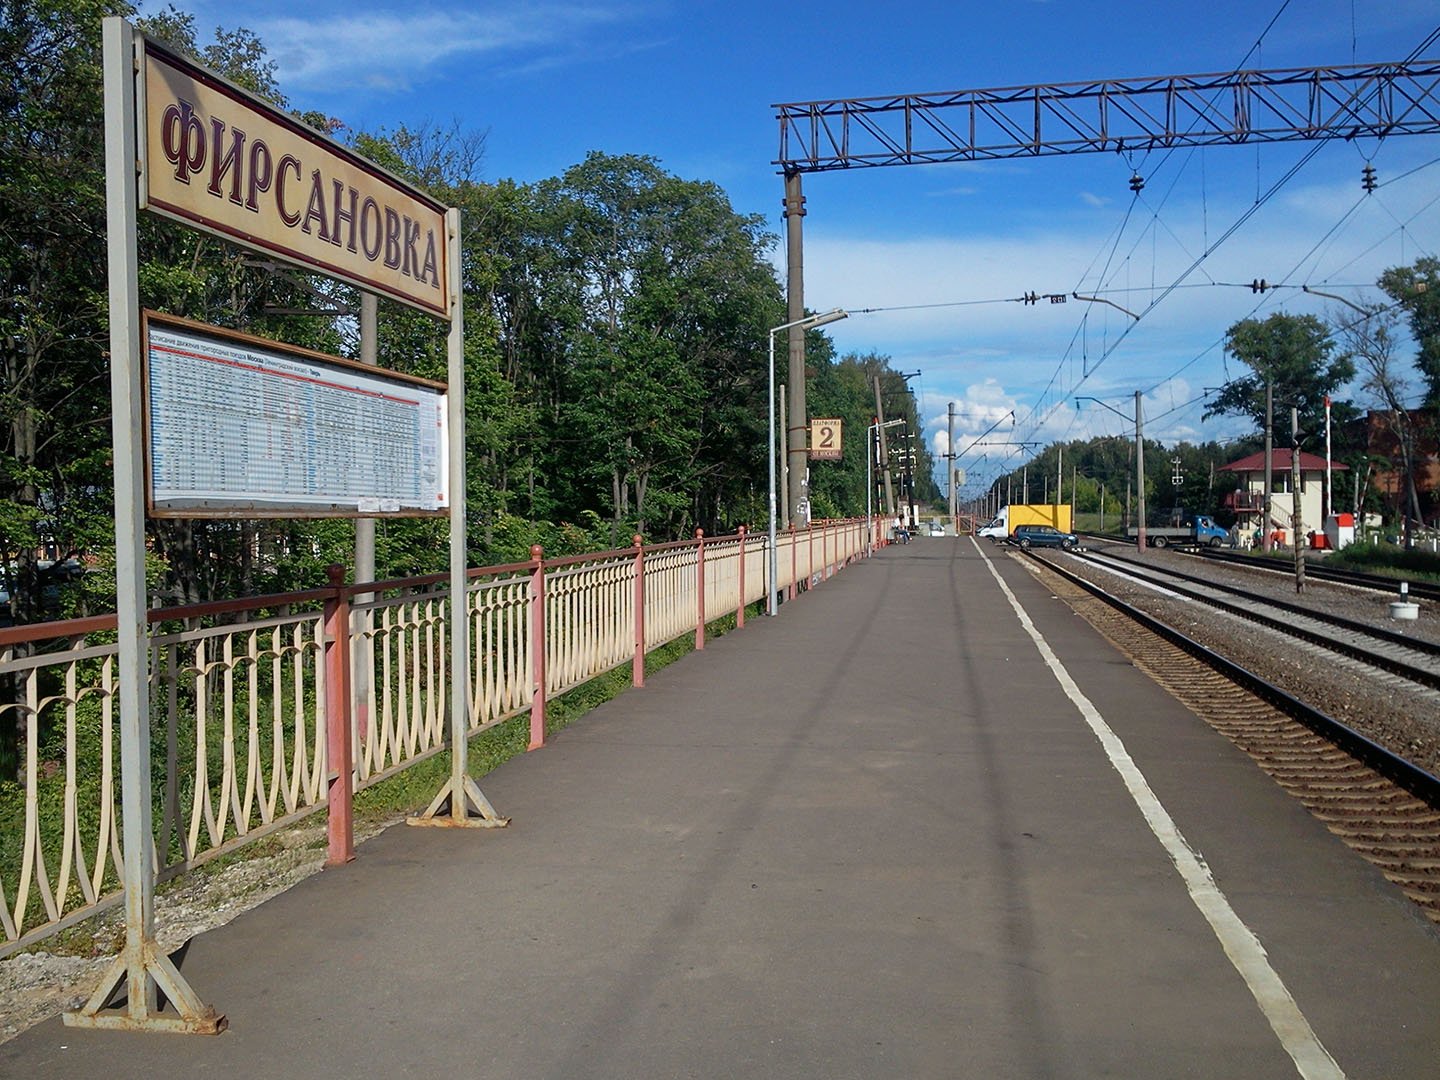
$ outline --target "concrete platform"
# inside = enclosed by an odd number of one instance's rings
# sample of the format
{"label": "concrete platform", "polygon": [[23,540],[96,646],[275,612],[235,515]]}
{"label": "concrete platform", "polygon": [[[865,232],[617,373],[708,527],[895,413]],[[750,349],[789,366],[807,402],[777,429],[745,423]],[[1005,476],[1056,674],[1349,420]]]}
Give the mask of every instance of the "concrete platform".
{"label": "concrete platform", "polygon": [[[1440,935],[1404,898],[1219,736],[1152,684],[1001,549],[954,537],[923,538],[852,567],[770,619],[757,619],[584,718],[545,748],[506,765],[481,783],[511,828],[474,833],[394,828],[362,846],[356,863],[324,873],[189,945],[182,968],[196,990],[230,1018],[230,1030],[217,1038],[95,1033],[48,1023],[0,1047],[0,1077],[227,1077],[762,1078],[1440,1077]],[[1235,963],[1093,730],[1011,605],[1001,581],[1138,770],[1137,775],[1214,877],[1200,904],[1225,906],[1264,952]]]}

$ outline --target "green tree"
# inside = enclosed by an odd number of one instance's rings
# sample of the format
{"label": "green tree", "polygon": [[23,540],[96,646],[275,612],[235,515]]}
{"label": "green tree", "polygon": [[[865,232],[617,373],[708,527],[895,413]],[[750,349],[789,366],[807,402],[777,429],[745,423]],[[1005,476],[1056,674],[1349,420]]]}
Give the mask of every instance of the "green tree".
{"label": "green tree", "polygon": [[0,432],[0,548],[14,619],[28,622],[45,616],[44,597],[56,587],[54,571],[45,569],[42,554],[63,559],[90,549],[111,520],[100,504],[108,502],[108,387],[104,358],[104,216],[99,34],[103,16],[129,13],[128,5],[87,0],[11,0],[0,19],[0,55],[7,57],[0,93],[0,334],[2,428]]}
{"label": "green tree", "polygon": [[1287,416],[1290,407],[1298,408],[1302,432],[1315,433],[1324,427],[1324,398],[1355,376],[1355,366],[1348,354],[1336,354],[1336,346],[1326,325],[1314,316],[1276,313],[1264,320],[1244,319],[1230,327],[1226,335],[1226,353],[1250,367],[1252,374],[1229,381],[1206,407],[1204,418],[1222,415],[1249,416],[1262,431],[1266,420],[1266,384],[1270,383],[1276,417]]}
{"label": "green tree", "polygon": [[1414,521],[1424,521],[1424,514],[1416,481],[1417,433],[1416,417],[1406,405],[1410,390],[1398,357],[1398,319],[1394,311],[1376,310],[1368,319],[1349,322],[1342,333],[1351,352],[1361,363],[1362,388],[1376,400],[1383,423],[1400,450],[1399,461],[1393,463],[1401,474],[1397,500],[1397,506],[1407,548],[1413,546],[1412,529]]}
{"label": "green tree", "polygon": [[1379,279],[1380,288],[1402,305],[1417,347],[1415,366],[1425,387],[1424,408],[1440,411],[1440,260],[1433,256],[1424,256],[1411,266],[1386,269]]}
{"label": "green tree", "polygon": [[560,177],[537,185],[531,224],[544,240],[532,272],[534,297],[544,319],[532,321],[530,377],[558,431],[540,467],[570,477],[569,490],[550,488],[556,507],[568,519],[590,509],[610,519],[614,542],[624,542],[632,529],[672,536],[685,534],[697,524],[714,530],[762,457],[764,332],[781,308],[774,273],[765,256],[771,242],[758,217],[737,215],[717,185],[670,176],[650,157],[592,154]]}

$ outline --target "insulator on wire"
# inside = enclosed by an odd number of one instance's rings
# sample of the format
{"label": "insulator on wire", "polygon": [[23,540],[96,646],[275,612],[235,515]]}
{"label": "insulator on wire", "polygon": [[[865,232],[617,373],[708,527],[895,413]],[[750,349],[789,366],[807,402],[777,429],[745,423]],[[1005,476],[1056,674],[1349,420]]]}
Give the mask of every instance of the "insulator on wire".
{"label": "insulator on wire", "polygon": [[1136,194],[1140,193],[1145,188],[1145,179],[1136,171],[1129,180],[1129,186],[1131,191]]}
{"label": "insulator on wire", "polygon": [[1028,306],[1037,304],[1039,297],[1033,290],[1022,295],[1022,300],[1024,304]]}
{"label": "insulator on wire", "polygon": [[1252,279],[1251,285],[1252,293],[1265,293],[1270,286],[1265,279]]}
{"label": "insulator on wire", "polygon": [[1373,193],[1377,186],[1376,171],[1373,165],[1367,163],[1362,170],[1362,188],[1368,193]]}

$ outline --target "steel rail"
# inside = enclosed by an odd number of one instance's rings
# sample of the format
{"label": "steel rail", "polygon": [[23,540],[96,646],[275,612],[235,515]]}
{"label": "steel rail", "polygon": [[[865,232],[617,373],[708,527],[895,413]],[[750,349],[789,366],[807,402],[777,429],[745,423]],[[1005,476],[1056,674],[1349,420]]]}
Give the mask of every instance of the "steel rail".
{"label": "steel rail", "polygon": [[1434,808],[1440,809],[1440,778],[1388,750],[1372,740],[1165,623],[1113,595],[1097,585],[1030,550],[1029,557],[1210,667],[1348,753]]}
{"label": "steel rail", "polygon": [[[1374,666],[1427,686],[1440,689],[1440,672],[1418,667],[1401,659],[1323,634],[1236,604],[1164,581],[1155,581],[1179,594]],[[1292,616],[1301,617],[1429,657],[1440,659],[1440,645],[1427,641],[1410,638],[1392,631],[1321,612],[1296,604],[1252,593],[1240,588],[1217,583],[1178,571],[1144,565],[1125,559],[1117,559],[1126,567],[1185,581],[1271,607]],[[1097,565],[1103,565],[1093,554],[1073,553]]]}
{"label": "steel rail", "polygon": [[[1316,565],[1307,561],[1305,571],[1307,576],[1382,592],[1397,593],[1403,579],[1383,575]],[[1267,572],[1294,575],[1293,565],[1268,565],[1272,561],[1220,550],[1202,549],[1200,555],[1207,559],[1240,565]],[[1424,582],[1406,581],[1410,596],[1440,601],[1440,585]]]}

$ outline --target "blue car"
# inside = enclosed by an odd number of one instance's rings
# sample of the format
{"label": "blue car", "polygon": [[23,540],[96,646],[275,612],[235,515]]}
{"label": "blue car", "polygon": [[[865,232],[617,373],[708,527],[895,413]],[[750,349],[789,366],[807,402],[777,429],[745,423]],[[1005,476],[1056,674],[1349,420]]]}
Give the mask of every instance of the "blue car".
{"label": "blue car", "polygon": [[1058,547],[1068,551],[1078,546],[1077,534],[1062,532],[1050,525],[1023,525],[1017,527],[1009,541],[1025,550],[1034,547]]}

